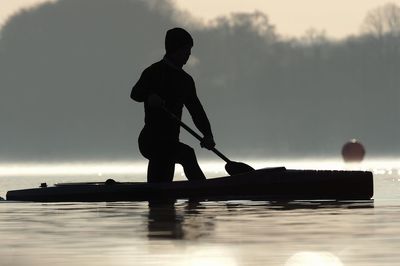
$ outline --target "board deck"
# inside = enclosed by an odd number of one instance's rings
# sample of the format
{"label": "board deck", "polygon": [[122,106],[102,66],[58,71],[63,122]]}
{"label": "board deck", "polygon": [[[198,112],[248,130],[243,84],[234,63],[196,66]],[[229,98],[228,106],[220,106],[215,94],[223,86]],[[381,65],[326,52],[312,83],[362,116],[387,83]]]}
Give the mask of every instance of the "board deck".
{"label": "board deck", "polygon": [[112,201],[144,201],[170,199],[206,199],[229,200],[243,199],[290,200],[309,200],[314,199],[323,200],[327,199],[340,200],[365,200],[373,198],[373,176],[371,172],[355,171],[304,170],[282,170],[260,169],[253,172],[232,176],[227,176],[199,181],[176,181],[168,183],[120,182],[109,180],[105,182],[61,183],[54,186],[10,191],[7,194],[7,200],[49,202]]}

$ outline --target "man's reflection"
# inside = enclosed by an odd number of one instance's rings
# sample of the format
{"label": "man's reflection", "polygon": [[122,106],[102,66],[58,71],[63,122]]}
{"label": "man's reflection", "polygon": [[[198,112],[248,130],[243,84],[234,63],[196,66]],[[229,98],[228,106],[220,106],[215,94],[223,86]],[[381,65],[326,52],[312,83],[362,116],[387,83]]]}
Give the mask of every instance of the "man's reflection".
{"label": "man's reflection", "polygon": [[200,215],[202,206],[200,202],[192,201],[185,202],[183,207],[174,200],[169,201],[150,201],[148,205],[149,206],[148,225],[148,235],[149,239],[197,239],[210,233],[214,228],[213,217]]}
{"label": "man's reflection", "polygon": [[[177,202],[175,200],[167,201],[152,201],[148,203],[149,208],[148,221],[148,235],[149,239],[188,239],[192,240],[207,236],[213,233],[215,226],[215,215],[210,215],[215,212],[208,211],[202,203],[197,201]],[[221,206],[229,215],[236,215],[235,212],[242,212],[251,207],[254,215],[254,207],[262,214],[265,214],[266,209],[270,211],[284,211],[300,209],[335,209],[350,208],[354,209],[363,208],[374,208],[374,200],[367,201],[257,201],[227,202]]]}

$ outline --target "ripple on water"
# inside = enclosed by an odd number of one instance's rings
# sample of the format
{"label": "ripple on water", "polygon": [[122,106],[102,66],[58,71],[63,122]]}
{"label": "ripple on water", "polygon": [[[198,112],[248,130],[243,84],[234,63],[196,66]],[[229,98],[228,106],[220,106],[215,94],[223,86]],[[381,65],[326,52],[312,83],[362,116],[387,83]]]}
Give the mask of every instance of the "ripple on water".
{"label": "ripple on water", "polygon": [[[217,265],[221,266],[242,265],[324,265],[341,266],[398,265],[400,258],[398,251],[400,244],[400,230],[397,222],[400,218],[398,210],[400,206],[400,184],[397,173],[394,169],[391,173],[375,174],[375,200],[364,202],[319,202],[315,201],[291,202],[241,201],[215,202],[197,202],[179,201],[175,203],[150,205],[144,202],[92,203],[53,203],[49,204],[0,202],[0,232],[2,243],[0,249],[1,265],[101,265]],[[54,183],[64,181],[76,181],[76,177],[50,177],[44,178],[37,176],[30,179],[11,177],[0,177],[0,195],[4,195],[8,189],[36,186],[42,182]],[[84,181],[99,181],[99,176],[92,176]],[[122,175],[117,178],[121,181],[132,179]]]}

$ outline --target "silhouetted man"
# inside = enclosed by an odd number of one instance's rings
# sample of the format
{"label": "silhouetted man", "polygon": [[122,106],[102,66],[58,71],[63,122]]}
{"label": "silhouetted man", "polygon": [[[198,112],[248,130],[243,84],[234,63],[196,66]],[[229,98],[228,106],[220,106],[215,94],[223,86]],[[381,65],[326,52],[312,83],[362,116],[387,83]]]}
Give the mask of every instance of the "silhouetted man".
{"label": "silhouetted man", "polygon": [[149,160],[147,178],[147,182],[172,182],[176,163],[182,164],[186,177],[190,180],[204,180],[205,176],[199,166],[193,148],[179,141],[180,126],[168,113],[164,108],[181,119],[183,106],[187,108],[196,126],[204,136],[201,146],[210,149],[215,146],[209,121],[203,108],[197,96],[193,78],[182,69],[189,58],[193,44],[193,39],[187,31],[181,28],[174,28],[167,31],[165,41],[166,54],[162,60],[153,64],[144,70],[139,80],[132,89],[131,98],[139,102],[144,102],[145,116],[145,125],[139,136],[139,148],[142,155]]}

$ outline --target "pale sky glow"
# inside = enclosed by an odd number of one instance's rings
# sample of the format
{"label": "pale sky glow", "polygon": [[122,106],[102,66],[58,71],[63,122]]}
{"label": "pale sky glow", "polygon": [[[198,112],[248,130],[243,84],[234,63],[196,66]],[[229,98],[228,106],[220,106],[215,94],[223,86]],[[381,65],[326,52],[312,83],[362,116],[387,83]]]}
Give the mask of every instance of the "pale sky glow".
{"label": "pale sky glow", "polygon": [[299,36],[308,30],[312,28],[319,30],[325,30],[328,36],[335,38],[339,38],[358,33],[364,18],[368,11],[389,2],[400,5],[400,0],[334,0],[303,0],[299,1],[291,0],[221,0],[217,1],[213,0],[175,0],[179,7],[188,11],[193,14],[206,20],[214,18],[221,15],[233,12],[251,12],[258,10],[268,15],[272,24],[276,25],[277,31],[286,36]]}
{"label": "pale sky glow", "polygon": [[20,9],[32,7],[32,6],[45,2],[50,2],[50,0],[0,0],[0,26],[3,25],[6,20],[12,15],[19,11]]}
{"label": "pale sky glow", "polygon": [[[221,15],[228,14],[232,12],[252,12],[256,10],[262,11],[268,15],[272,24],[276,25],[278,32],[285,36],[299,36],[309,29],[325,30],[328,36],[335,38],[340,38],[349,35],[359,33],[361,24],[367,12],[372,9],[388,2],[395,3],[400,5],[400,0],[329,0],[302,0],[300,1],[290,0],[203,0],[174,0],[178,7],[189,12],[196,17],[205,21],[209,20]],[[8,17],[16,12],[21,8],[28,8],[36,4],[46,2],[46,0],[0,0],[0,25],[2,25]]]}

